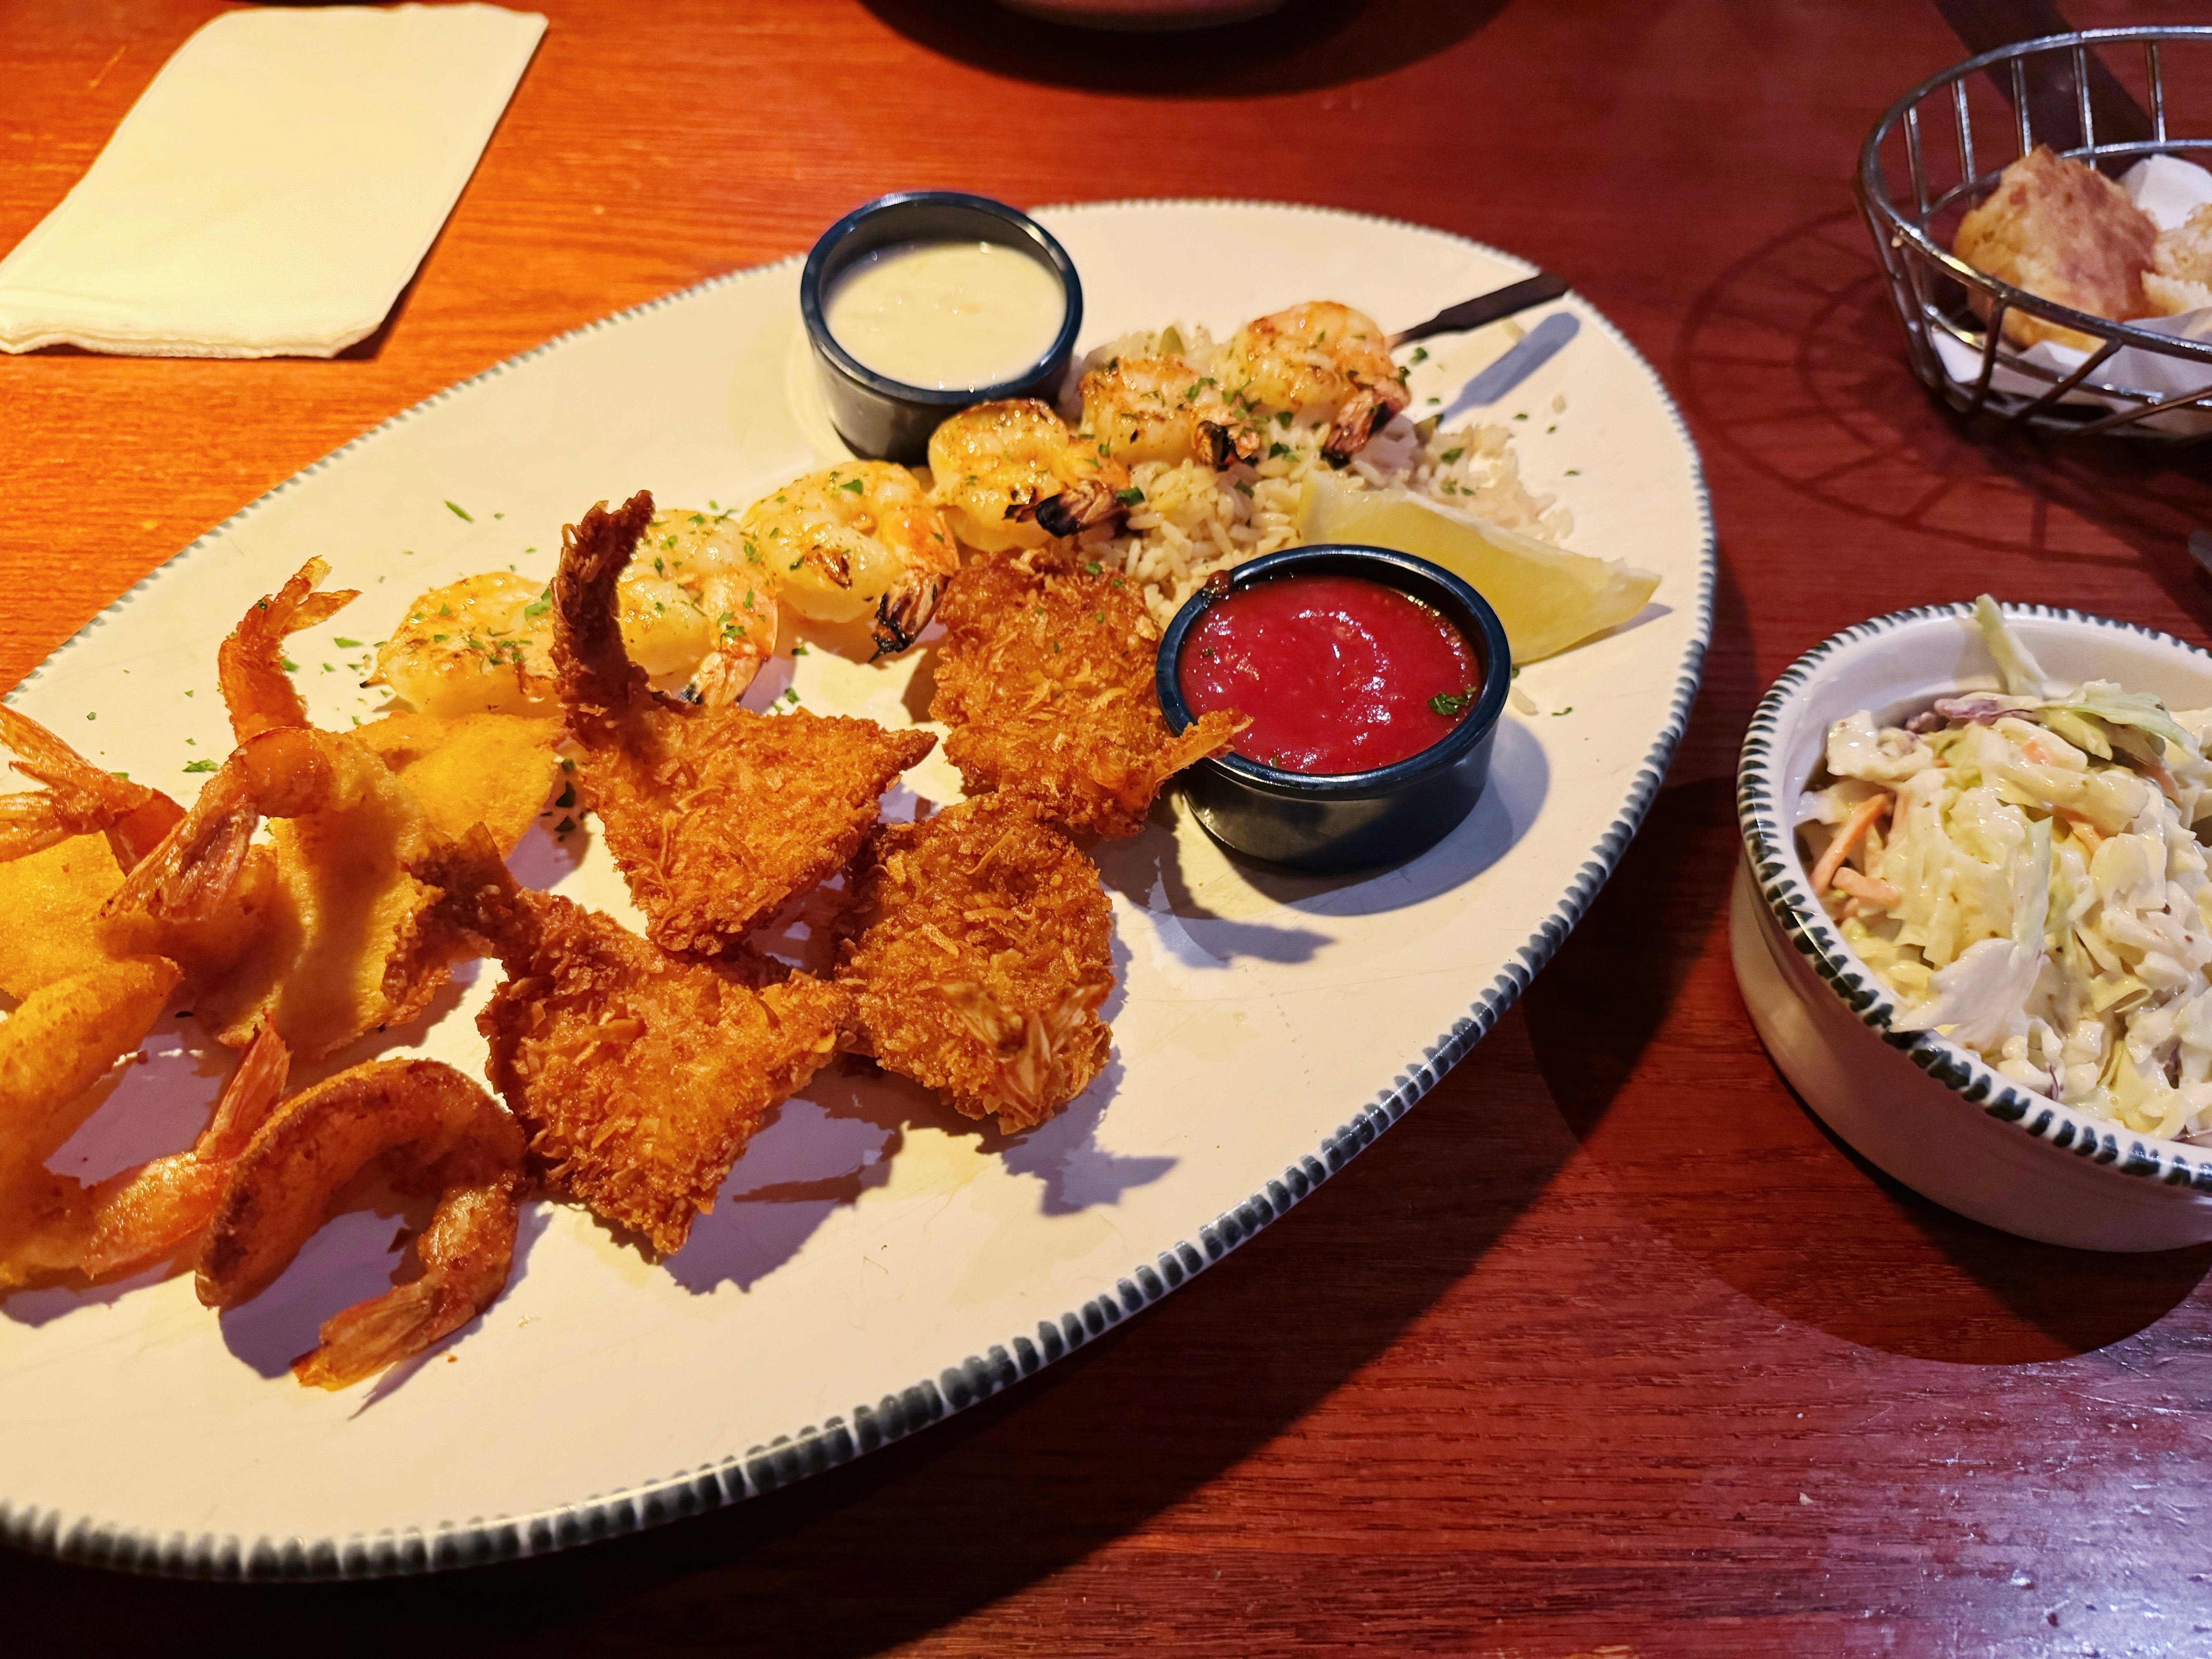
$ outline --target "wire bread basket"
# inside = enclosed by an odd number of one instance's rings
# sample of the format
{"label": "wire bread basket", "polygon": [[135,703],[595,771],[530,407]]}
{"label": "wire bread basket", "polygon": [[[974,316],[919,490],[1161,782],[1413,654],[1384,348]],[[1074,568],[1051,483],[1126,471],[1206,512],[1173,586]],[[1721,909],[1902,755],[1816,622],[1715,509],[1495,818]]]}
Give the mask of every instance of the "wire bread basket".
{"label": "wire bread basket", "polygon": [[[2056,433],[2106,433],[2172,441],[2212,437],[2212,327],[2201,337],[2081,313],[1984,274],[1948,252],[1960,219],[1993,191],[2004,167],[2039,143],[2112,175],[2147,156],[2212,152],[2212,27],[2145,26],[2078,31],[2003,46],[1960,63],[1905,94],[1875,124],[1862,147],[1856,190],[1919,378],[1951,407]],[[2006,337],[2004,321],[2018,313],[2091,337],[2088,352],[2027,351]],[[2193,106],[2194,123],[2174,113],[2177,100]]]}

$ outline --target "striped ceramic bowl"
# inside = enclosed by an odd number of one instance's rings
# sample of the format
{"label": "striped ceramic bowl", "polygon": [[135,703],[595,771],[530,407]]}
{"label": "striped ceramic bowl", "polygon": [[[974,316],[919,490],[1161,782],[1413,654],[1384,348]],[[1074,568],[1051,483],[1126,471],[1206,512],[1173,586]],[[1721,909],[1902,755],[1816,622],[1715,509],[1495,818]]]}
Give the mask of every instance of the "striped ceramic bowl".
{"label": "striped ceramic bowl", "polygon": [[[1945,694],[1998,686],[1996,672],[1966,604],[1902,611],[1845,629],[1807,652],[1769,690],[1750,725],[1740,762],[1737,800],[1745,853],[1731,902],[1731,950],[1736,975],[1761,1041],[1807,1104],[1840,1137],[1884,1171],[1943,1206],[2013,1234],[2077,1248],[2136,1252],[2174,1248],[2212,1239],[2212,1148],[2142,1134],[2052,1101],[2002,1076],[1971,1052],[1932,1033],[1893,1030],[1903,1007],[1885,983],[1858,958],[1815,899],[1793,830],[1797,800],[1821,762],[1829,725],[1862,708],[1882,723],[1902,720]],[[2098,677],[2152,693],[2179,709],[2212,706],[2212,656],[2150,629],[2063,610],[2007,605],[2004,614],[2051,676],[2075,683]]]}

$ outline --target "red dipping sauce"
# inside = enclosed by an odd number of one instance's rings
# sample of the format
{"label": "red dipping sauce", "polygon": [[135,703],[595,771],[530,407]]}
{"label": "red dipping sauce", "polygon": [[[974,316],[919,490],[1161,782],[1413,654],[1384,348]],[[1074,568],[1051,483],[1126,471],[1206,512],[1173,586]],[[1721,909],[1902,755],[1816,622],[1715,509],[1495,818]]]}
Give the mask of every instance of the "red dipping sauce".
{"label": "red dipping sauce", "polygon": [[1444,617],[1391,586],[1360,577],[1305,573],[1255,582],[1215,602],[1185,637],[1177,671],[1184,700],[1194,713],[1235,708],[1253,719],[1233,744],[1237,754],[1281,769],[1310,774],[1345,774],[1376,769],[1417,755],[1450,733],[1474,703],[1481,682],[1481,666],[1463,635]]}

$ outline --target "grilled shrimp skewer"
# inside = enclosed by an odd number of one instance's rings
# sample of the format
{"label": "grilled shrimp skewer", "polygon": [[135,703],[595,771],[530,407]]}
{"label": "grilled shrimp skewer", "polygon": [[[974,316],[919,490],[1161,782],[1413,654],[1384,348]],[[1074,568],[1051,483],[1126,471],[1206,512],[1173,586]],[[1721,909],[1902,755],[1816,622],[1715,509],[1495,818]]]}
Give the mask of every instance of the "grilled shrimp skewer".
{"label": "grilled shrimp skewer", "polygon": [[984,552],[1042,546],[1052,537],[1073,535],[1096,526],[1118,526],[1127,513],[1121,495],[1131,481],[1122,461],[1100,453],[1097,442],[1076,440],[1055,412],[1042,402],[1024,399],[978,404],[945,421],[933,433],[927,447],[935,499],[963,541]]}
{"label": "grilled shrimp skewer", "polygon": [[251,1299],[276,1279],[319,1226],[339,1189],[374,1163],[404,1193],[439,1195],[431,1222],[415,1241],[422,1276],[343,1310],[321,1325],[319,1346],[294,1363],[301,1383],[335,1389],[363,1379],[423,1349],[480,1314],[497,1297],[508,1279],[523,1190],[525,1139],[521,1127],[474,1081],[441,1062],[386,1060],[354,1067],[286,1100],[239,1155],[199,1257],[196,1289],[204,1305],[225,1310]]}
{"label": "grilled shrimp skewer", "polygon": [[[751,505],[738,526],[745,554],[762,560],[781,599],[801,616],[829,623],[849,623],[871,617],[870,632],[878,654],[894,654],[908,647],[930,621],[944,586],[958,567],[953,538],[917,479],[902,466],[884,461],[858,461],[802,477]],[[660,520],[646,536],[649,548]]]}
{"label": "grilled shrimp skewer", "polygon": [[1380,325],[1356,309],[1332,301],[1311,301],[1255,319],[1238,331],[1228,345],[1227,394],[1276,411],[1320,409],[1329,412],[1331,422],[1322,454],[1334,465],[1342,466],[1410,399]]}
{"label": "grilled shrimp skewer", "polygon": [[1082,376],[1082,438],[1102,445],[1115,460],[1132,466],[1147,461],[1174,463],[1195,457],[1220,471],[1237,462],[1256,462],[1264,450],[1264,441],[1246,417],[1232,408],[1217,380],[1176,356],[1117,359]]}
{"label": "grilled shrimp skewer", "polygon": [[[659,690],[685,690],[707,706],[721,707],[739,696],[775,647],[777,624],[772,575],[760,554],[745,552],[728,516],[678,509],[656,514],[617,587],[623,644]],[[375,672],[365,684],[384,686],[418,712],[447,717],[488,712],[543,717],[557,712],[558,695],[551,655],[553,624],[550,589],[509,571],[475,574],[419,595],[378,653]]]}

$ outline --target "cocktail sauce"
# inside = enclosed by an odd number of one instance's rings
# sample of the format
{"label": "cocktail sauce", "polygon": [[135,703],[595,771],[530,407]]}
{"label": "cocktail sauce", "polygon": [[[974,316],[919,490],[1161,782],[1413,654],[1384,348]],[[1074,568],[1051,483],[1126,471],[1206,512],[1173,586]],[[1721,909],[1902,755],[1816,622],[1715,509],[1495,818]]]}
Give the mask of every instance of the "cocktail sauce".
{"label": "cocktail sauce", "polygon": [[1480,691],[1481,666],[1461,631],[1438,613],[1384,583],[1320,572],[1260,580],[1213,603],[1184,641],[1177,667],[1182,696],[1194,713],[1235,708],[1253,720],[1234,742],[1239,755],[1281,769],[1309,774],[1342,774],[1369,770],[1410,757],[1433,745],[1453,729]]}

